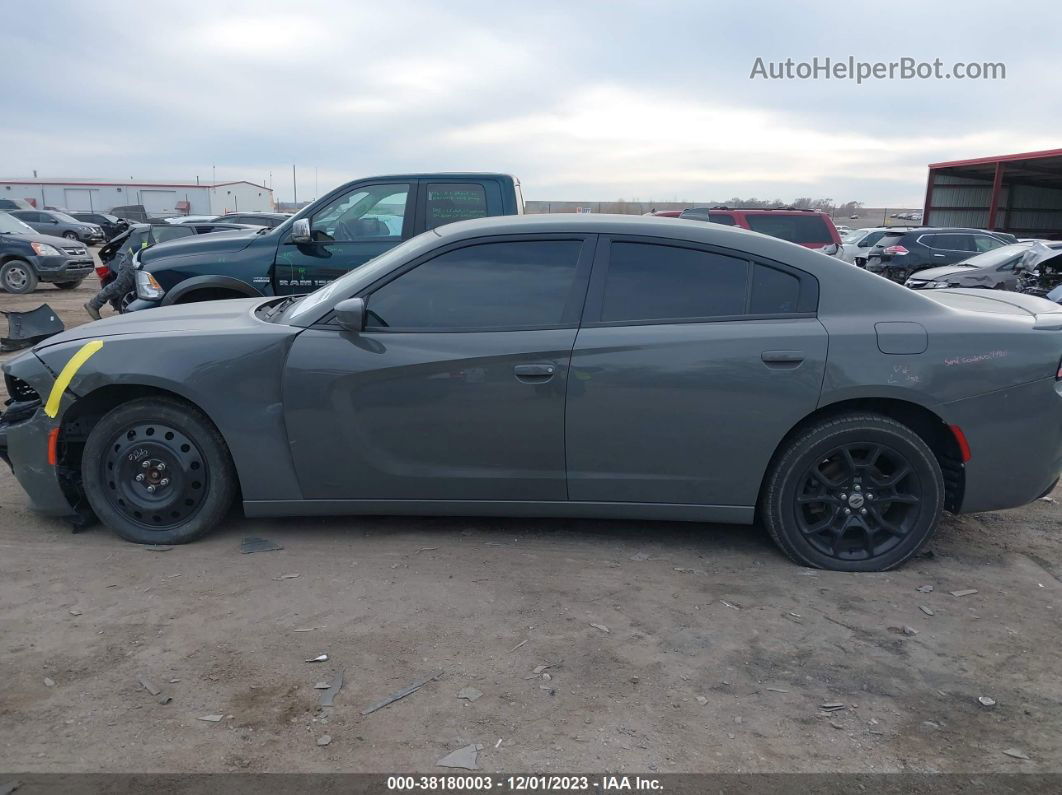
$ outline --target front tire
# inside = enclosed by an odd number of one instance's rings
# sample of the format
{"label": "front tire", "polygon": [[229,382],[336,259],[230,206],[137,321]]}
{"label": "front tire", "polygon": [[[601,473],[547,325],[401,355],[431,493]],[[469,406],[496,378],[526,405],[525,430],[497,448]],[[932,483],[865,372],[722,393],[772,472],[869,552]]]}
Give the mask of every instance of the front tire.
{"label": "front tire", "polygon": [[7,262],[0,269],[0,285],[6,292],[14,294],[27,294],[32,292],[38,284],[38,278],[32,266],[25,260],[15,259]]}
{"label": "front tire", "polygon": [[915,554],[931,536],[943,511],[944,480],[937,459],[921,437],[897,421],[881,415],[859,413],[820,420],[798,433],[779,453],[768,474],[760,504],[760,514],[772,539],[789,558],[803,565],[840,571],[884,571],[898,566]]}
{"label": "front tire", "polygon": [[82,458],[82,479],[89,503],[100,520],[126,540],[142,544],[183,544],[208,533],[224,518],[236,495],[236,476],[225,441],[210,420],[198,410],[171,398],[140,398],[116,407],[101,419],[89,434]]}
{"label": "front tire", "polygon": [[78,236],[75,232],[71,231],[66,231],[61,235],[66,239],[74,241],[78,241],[79,240]]}

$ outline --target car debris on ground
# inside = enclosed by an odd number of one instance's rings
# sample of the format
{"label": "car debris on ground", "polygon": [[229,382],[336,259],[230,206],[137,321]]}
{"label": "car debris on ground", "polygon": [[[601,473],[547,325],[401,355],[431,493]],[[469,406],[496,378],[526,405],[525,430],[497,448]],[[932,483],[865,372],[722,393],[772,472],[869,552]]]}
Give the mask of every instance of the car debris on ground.
{"label": "car debris on ground", "polygon": [[315,657],[305,660],[306,663],[326,662],[329,658],[325,652]]}
{"label": "car debris on ground", "polygon": [[437,679],[443,675],[444,671],[439,671],[431,675],[422,679],[418,680],[386,697],[386,698],[372,705],[361,712],[361,716],[366,716],[410,695],[429,683]]}
{"label": "car debris on ground", "polygon": [[955,597],[964,597],[970,595],[976,594],[979,592],[975,589],[962,589],[960,590],[951,591],[950,594]]}
{"label": "car debris on ground", "polygon": [[981,696],[977,699],[982,706],[989,707],[995,706],[997,703],[993,698],[986,696]]}
{"label": "car debris on ground", "polygon": [[591,623],[588,625],[599,630],[606,633],[611,633],[608,627],[602,624],[596,623]]}
{"label": "car debris on ground", "polygon": [[479,770],[478,759],[478,754],[483,748],[482,744],[478,744],[469,745],[454,751],[448,754],[436,762],[437,766],[475,770]]}
{"label": "car debris on ground", "polygon": [[337,671],[334,675],[331,683],[327,689],[322,690],[319,701],[319,705],[323,707],[329,707],[334,706],[334,699],[342,687],[344,682],[344,678],[343,671]]}
{"label": "car debris on ground", "polygon": [[1018,759],[1027,761],[1031,759],[1024,751],[1014,748],[1002,750],[1002,753],[1008,756]]}
{"label": "car debris on ground", "polygon": [[212,714],[208,715],[197,717],[197,720],[208,722],[220,722],[224,718],[224,714]]}
{"label": "car debris on ground", "polygon": [[470,702],[474,702],[483,695],[481,691],[473,687],[465,687],[460,690],[457,695],[457,699],[464,699]]}
{"label": "car debris on ground", "polygon": [[247,537],[240,543],[240,551],[244,554],[248,554],[265,551],[273,551],[282,550],[283,546],[270,540],[256,537]]}

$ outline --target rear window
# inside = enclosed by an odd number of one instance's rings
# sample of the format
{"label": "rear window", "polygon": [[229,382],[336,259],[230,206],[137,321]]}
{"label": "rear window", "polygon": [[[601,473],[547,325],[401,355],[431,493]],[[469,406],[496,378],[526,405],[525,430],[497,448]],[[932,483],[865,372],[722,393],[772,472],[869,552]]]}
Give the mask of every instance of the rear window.
{"label": "rear window", "polygon": [[485,217],[487,213],[485,190],[482,185],[474,183],[456,184],[429,184],[427,189],[426,210],[426,229],[433,229],[452,222]]}
{"label": "rear window", "polygon": [[750,214],[745,217],[751,230],[799,244],[828,245],[834,241],[824,219],[817,215],[784,215]]}
{"label": "rear window", "polygon": [[736,222],[733,216],[727,213],[711,213],[707,219],[711,222],[726,225],[736,225]]}
{"label": "rear window", "polygon": [[709,221],[709,212],[707,208],[688,208],[679,213],[679,218],[703,221]]}
{"label": "rear window", "polygon": [[195,234],[195,230],[189,225],[174,225],[169,227],[153,227],[153,233],[156,243],[159,243],[178,238]]}
{"label": "rear window", "polygon": [[876,245],[882,247],[887,247],[899,244],[904,237],[906,233],[900,232],[902,233],[886,233],[878,240]]}

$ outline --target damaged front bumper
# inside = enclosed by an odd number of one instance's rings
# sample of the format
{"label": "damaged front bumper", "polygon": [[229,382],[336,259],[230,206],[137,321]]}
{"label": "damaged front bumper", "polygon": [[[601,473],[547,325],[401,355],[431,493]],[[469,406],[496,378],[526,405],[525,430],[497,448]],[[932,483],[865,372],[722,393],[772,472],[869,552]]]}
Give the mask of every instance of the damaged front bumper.
{"label": "damaged front bumper", "polygon": [[77,513],[67,495],[72,492],[69,486],[64,490],[62,467],[56,466],[55,453],[62,414],[74,400],[68,395],[63,396],[55,418],[45,413],[44,400],[55,381],[55,376],[35,354],[28,352],[5,363],[3,370],[9,398],[0,420],[0,457],[12,470],[16,478],[29,497],[31,506],[35,511],[54,516],[73,516]]}
{"label": "damaged front bumper", "polygon": [[64,493],[60,480],[58,468],[49,460],[49,434],[58,424],[45,414],[40,400],[33,403],[11,403],[0,420],[0,456],[11,468],[20,484],[29,497],[31,509],[41,513],[56,516],[73,516],[76,512]]}

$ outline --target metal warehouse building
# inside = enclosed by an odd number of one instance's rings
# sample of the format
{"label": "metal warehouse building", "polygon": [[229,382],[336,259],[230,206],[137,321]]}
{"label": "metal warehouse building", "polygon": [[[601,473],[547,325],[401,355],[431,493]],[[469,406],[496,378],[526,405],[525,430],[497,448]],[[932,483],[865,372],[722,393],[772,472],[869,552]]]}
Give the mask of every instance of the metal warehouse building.
{"label": "metal warehouse building", "polygon": [[111,181],[84,179],[43,179],[0,179],[0,199],[23,199],[38,209],[49,206],[74,211],[106,212],[113,207],[143,205],[149,215],[216,215],[236,211],[270,211],[274,209],[272,189],[247,181],[231,181],[210,184],[174,181]]}
{"label": "metal warehouse building", "polygon": [[929,164],[923,221],[926,226],[953,226],[981,228],[1008,232],[1022,236],[1056,236],[1062,233],[1062,149],[1034,152]]}

